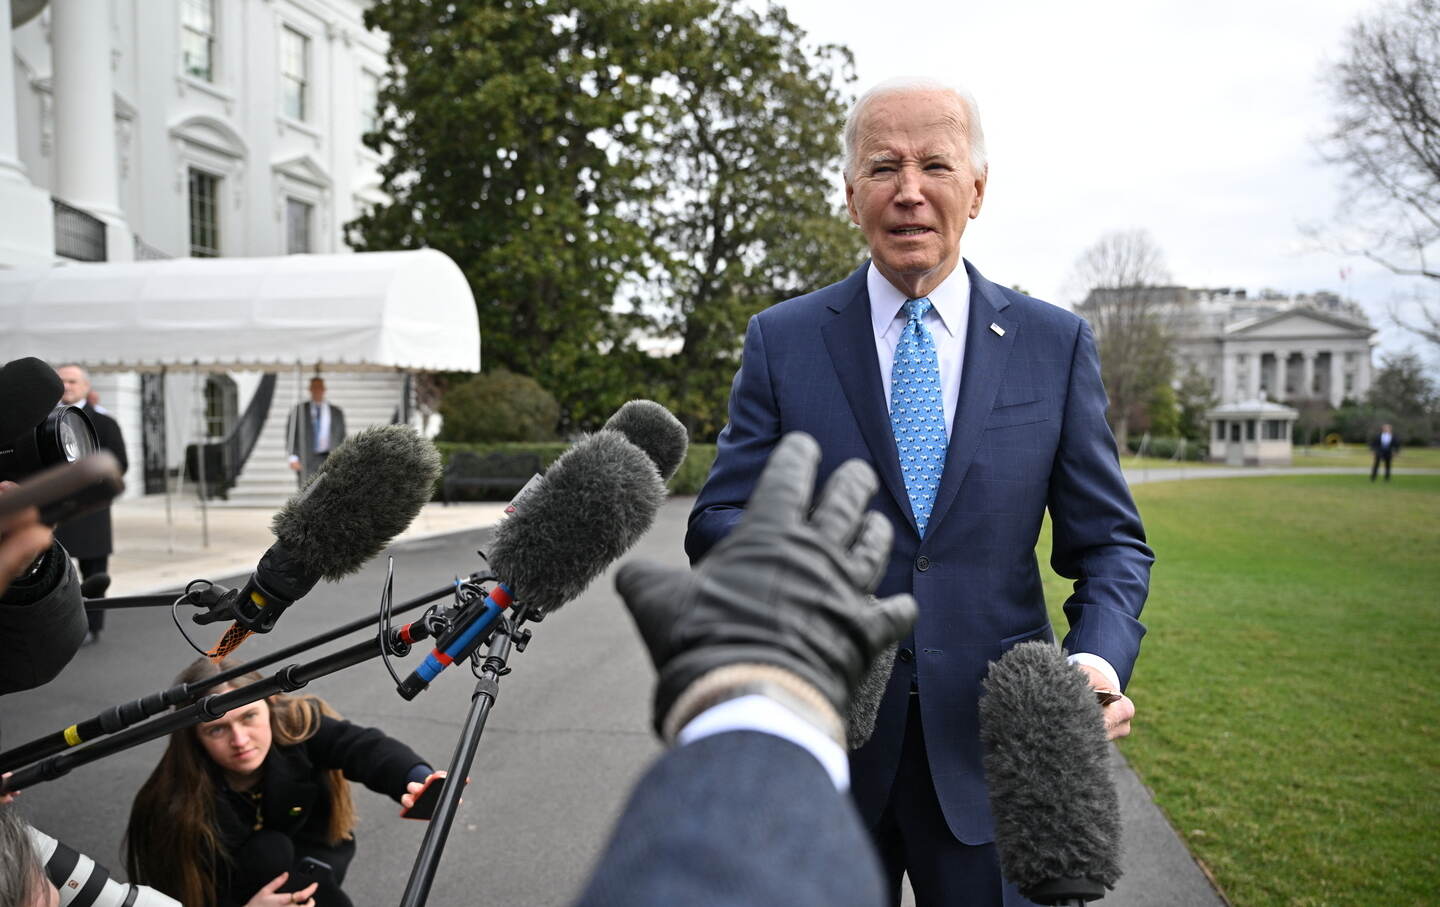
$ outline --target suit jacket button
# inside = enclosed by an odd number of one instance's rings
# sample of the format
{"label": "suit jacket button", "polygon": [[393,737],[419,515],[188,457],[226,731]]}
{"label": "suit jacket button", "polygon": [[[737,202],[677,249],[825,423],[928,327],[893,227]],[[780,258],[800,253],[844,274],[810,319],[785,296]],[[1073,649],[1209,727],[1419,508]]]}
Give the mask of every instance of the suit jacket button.
{"label": "suit jacket button", "polygon": [[918,557],[915,563],[916,569],[921,572],[924,572],[928,570],[930,566],[930,561],[928,557],[923,555]]}
{"label": "suit jacket button", "polygon": [[907,663],[913,662],[914,658],[914,651],[908,648],[900,648],[898,651],[898,656],[901,661]]}

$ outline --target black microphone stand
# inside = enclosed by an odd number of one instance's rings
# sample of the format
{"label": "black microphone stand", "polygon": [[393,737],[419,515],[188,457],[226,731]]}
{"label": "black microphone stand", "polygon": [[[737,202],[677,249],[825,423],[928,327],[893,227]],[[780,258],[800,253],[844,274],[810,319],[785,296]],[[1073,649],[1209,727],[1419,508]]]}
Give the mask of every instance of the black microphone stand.
{"label": "black microphone stand", "polygon": [[511,648],[523,652],[531,636],[531,630],[520,628],[526,619],[526,609],[521,605],[514,614],[503,614],[491,632],[488,652],[482,664],[465,723],[447,770],[447,777],[436,810],[429,823],[401,901],[401,907],[421,907],[426,903],[448,835],[458,809],[458,805],[491,708],[498,697],[499,678],[510,672],[507,663]]}
{"label": "black microphone stand", "polygon": [[307,663],[288,665],[269,677],[224,693],[207,695],[184,708],[162,715],[71,752],[63,752],[21,769],[7,778],[0,778],[0,793],[21,789],[61,777],[74,768],[199,723],[218,719],[227,712],[275,694],[297,690],[311,681],[379,656],[382,650],[393,656],[403,656],[409,653],[411,643],[431,634],[427,622],[418,622],[407,626],[379,632],[375,637]]}
{"label": "black microphone stand", "polygon": [[[206,690],[374,624],[375,616],[359,619],[199,681],[175,686],[126,703],[110,707],[91,718],[65,729],[33,740],[0,753],[0,773],[12,770],[109,734],[113,734],[175,706],[191,702]],[[453,594],[453,583],[393,607],[390,613],[398,616]],[[107,600],[125,602],[120,607],[138,607],[144,604],[173,604],[176,595],[153,597],[165,600],[135,604],[140,598]],[[489,575],[473,574],[470,580],[479,582]]]}

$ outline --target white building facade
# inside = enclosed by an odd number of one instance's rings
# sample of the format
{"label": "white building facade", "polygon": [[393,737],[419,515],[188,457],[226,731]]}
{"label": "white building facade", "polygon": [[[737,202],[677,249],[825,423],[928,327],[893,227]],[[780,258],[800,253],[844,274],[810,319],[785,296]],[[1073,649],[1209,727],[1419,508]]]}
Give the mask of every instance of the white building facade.
{"label": "white building facade", "polygon": [[[0,0],[0,251],[0,269],[180,257],[254,257],[347,252],[343,226],[368,206],[382,202],[377,156],[360,139],[376,125],[377,94],[386,66],[387,35],[363,26],[368,0]],[[214,441],[228,432],[262,380],[259,371],[200,376],[204,399],[195,411],[196,376],[102,372],[92,375],[102,402],[122,424],[132,465],[127,493],[158,489],[194,440]],[[257,503],[275,502],[293,483],[284,464],[283,423],[288,406],[305,392],[299,366],[281,376],[268,424],[237,491]],[[404,375],[329,375],[331,399],[346,406],[352,427],[390,419],[406,385]]]}
{"label": "white building facade", "polygon": [[[4,31],[0,49],[8,64],[0,83],[0,199],[6,213],[0,244],[0,266],[14,267],[64,259],[123,261],[152,256],[260,256],[344,251],[343,224],[380,199],[377,157],[360,143],[363,132],[373,127],[376,93],[385,68],[386,36],[363,27],[364,2],[356,0],[70,0],[46,4],[28,0],[0,0],[0,15],[19,26]],[[104,249],[73,248],[65,231],[71,207],[104,223]]]}

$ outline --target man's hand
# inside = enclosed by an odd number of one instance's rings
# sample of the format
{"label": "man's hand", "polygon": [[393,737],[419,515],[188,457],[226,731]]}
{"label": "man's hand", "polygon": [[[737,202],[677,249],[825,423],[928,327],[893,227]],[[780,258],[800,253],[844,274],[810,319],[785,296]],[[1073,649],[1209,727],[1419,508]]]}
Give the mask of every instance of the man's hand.
{"label": "man's hand", "polygon": [[[1131,731],[1131,721],[1135,714],[1134,702],[1127,696],[1121,694],[1120,698],[1101,708],[1107,734],[1107,738],[1111,740],[1129,735]],[[1093,690],[1113,690],[1113,685],[1098,668],[1088,665],[1076,665],[1086,676]]]}
{"label": "man's hand", "polygon": [[[0,520],[0,595],[4,594],[10,582],[51,546],[53,540],[51,529],[39,522],[37,508],[31,507]],[[0,482],[0,495],[16,487],[15,482]]]}
{"label": "man's hand", "polygon": [[782,438],[757,483],[740,524],[692,571],[646,562],[630,562],[617,573],[616,586],[630,610],[659,674],[655,698],[655,725],[664,737],[679,727],[671,711],[677,700],[704,675],[735,666],[758,667],[758,673],[798,678],[842,715],[851,691],[876,655],[908,632],[918,614],[914,599],[907,594],[876,601],[869,598],[887,563],[893,531],[883,516],[865,509],[878,484],[872,469],[861,461],[843,463],[831,476],[812,512],[810,503],[821,451],[809,435],[793,433]]}
{"label": "man's hand", "polygon": [[289,467],[294,471],[299,472],[302,467],[301,461],[297,458],[291,458],[289,461]]}

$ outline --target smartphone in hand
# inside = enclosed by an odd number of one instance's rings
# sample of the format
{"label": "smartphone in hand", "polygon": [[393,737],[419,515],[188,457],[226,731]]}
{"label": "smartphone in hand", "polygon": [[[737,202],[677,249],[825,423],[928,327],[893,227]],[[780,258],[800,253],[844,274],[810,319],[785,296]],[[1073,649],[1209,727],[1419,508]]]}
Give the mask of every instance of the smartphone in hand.
{"label": "smartphone in hand", "polygon": [[402,809],[400,815],[404,818],[422,820],[428,820],[432,818],[437,807],[447,778],[442,777],[431,777],[416,796],[413,805],[407,809]]}

